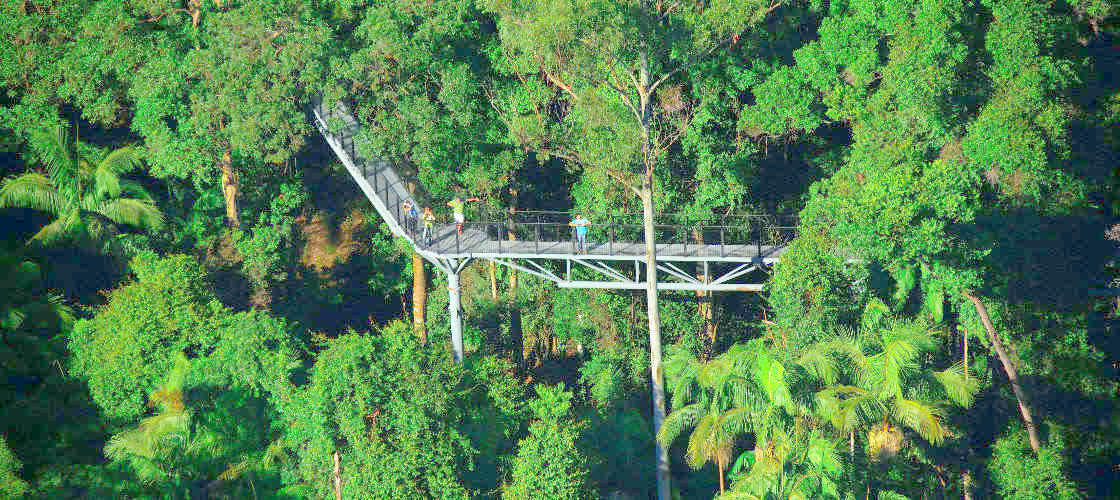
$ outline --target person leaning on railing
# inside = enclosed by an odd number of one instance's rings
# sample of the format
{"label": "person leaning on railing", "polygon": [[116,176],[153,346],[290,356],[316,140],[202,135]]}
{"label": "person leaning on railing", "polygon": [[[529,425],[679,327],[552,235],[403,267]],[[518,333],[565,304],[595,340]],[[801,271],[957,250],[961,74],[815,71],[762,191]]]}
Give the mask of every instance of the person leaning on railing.
{"label": "person leaning on railing", "polygon": [[586,253],[585,246],[586,240],[587,228],[590,224],[589,220],[583,218],[581,214],[576,214],[575,218],[567,225],[575,228],[578,246],[577,253]]}

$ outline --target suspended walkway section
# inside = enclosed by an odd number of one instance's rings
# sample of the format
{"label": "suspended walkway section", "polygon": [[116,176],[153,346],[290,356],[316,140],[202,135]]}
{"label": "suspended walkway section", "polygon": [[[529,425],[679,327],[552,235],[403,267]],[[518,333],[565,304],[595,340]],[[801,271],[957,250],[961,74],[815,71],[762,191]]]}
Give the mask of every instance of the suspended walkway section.
{"label": "suspended walkway section", "polygon": [[[578,252],[573,232],[568,224],[573,214],[562,212],[526,211],[483,215],[466,223],[460,234],[453,223],[436,223],[430,245],[406,227],[402,206],[407,199],[422,212],[424,206],[439,212],[447,200],[433,200],[416,177],[407,176],[388,161],[369,157],[361,145],[361,127],[346,104],[339,102],[331,104],[314,100],[310,112],[313,123],[393,233],[409,241],[419,254],[448,276],[452,337],[456,361],[462,358],[461,320],[459,314],[459,272],[473,259],[487,260],[551,281],[564,288],[645,289],[645,246],[641,214],[584,214],[590,221],[585,252]],[[796,220],[791,217],[761,216],[729,216],[702,218],[662,215],[655,221],[657,288],[663,290],[728,291],[760,291],[768,268],[778,261],[788,242],[796,235]]]}

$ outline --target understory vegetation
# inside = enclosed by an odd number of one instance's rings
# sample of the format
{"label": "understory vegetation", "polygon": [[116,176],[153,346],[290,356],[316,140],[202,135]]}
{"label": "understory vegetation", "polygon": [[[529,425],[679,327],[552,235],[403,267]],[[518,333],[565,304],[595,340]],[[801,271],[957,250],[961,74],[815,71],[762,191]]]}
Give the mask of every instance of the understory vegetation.
{"label": "understory vegetation", "polygon": [[[1110,0],[715,0],[704,2],[625,0],[0,0],[0,498],[440,499],[1075,499],[1120,498],[1120,337],[1114,335],[1120,308],[1120,168],[1120,8]],[[738,277],[764,286],[760,293],[557,288],[539,276],[482,260],[465,266],[460,279],[466,357],[456,364],[451,351],[448,279],[389,229],[307,117],[317,99],[347,102],[361,125],[360,152],[393,163],[443,224],[451,221],[447,200],[472,197],[467,220],[526,211],[563,211],[587,215],[594,241],[610,214],[671,217],[682,224],[747,215],[797,218],[797,230],[777,262]],[[731,268],[682,262],[680,271],[702,281]],[[699,229],[683,235],[681,243],[711,243]]]}

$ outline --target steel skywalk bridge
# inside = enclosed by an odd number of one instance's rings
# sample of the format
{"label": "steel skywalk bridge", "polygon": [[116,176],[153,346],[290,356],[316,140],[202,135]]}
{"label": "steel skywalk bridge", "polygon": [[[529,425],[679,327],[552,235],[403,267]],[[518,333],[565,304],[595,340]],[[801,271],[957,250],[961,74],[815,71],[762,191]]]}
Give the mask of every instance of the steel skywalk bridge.
{"label": "steel skywalk bridge", "polygon": [[[409,241],[419,254],[448,276],[452,338],[456,361],[462,360],[459,273],[472,259],[488,260],[551,281],[564,288],[645,289],[645,250],[641,214],[607,215],[586,214],[593,224],[588,229],[586,253],[577,253],[568,212],[518,211],[466,222],[461,235],[452,223],[436,223],[431,246],[405,228],[401,205],[407,199],[422,212],[424,206],[437,210],[445,204],[431,199],[418,181],[405,178],[388,161],[367,157],[356,144],[361,127],[347,106],[341,102],[329,105],[315,99],[310,109],[313,123],[393,233]],[[796,231],[796,221],[789,217],[737,216],[692,220],[663,215],[655,224],[656,244],[657,290],[728,291],[760,291],[768,267],[778,260]]]}

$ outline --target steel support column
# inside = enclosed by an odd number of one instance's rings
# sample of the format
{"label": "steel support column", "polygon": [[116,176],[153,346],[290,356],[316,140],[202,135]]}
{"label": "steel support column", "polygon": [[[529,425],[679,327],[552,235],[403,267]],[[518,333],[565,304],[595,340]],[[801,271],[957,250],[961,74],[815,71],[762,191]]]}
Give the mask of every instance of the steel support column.
{"label": "steel support column", "polygon": [[449,313],[450,325],[453,349],[453,358],[456,363],[462,363],[464,355],[461,318],[461,308],[460,304],[461,295],[458,269],[453,268],[447,273],[449,296]]}

